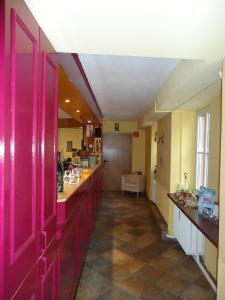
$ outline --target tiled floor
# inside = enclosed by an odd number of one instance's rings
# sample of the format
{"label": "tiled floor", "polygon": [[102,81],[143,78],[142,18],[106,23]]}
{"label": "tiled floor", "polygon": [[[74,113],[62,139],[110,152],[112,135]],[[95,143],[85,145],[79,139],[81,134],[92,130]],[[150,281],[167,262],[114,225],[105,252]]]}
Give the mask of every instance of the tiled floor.
{"label": "tiled floor", "polygon": [[160,234],[157,230],[152,222],[150,209],[148,202],[143,198],[138,198],[134,195],[130,194],[123,196],[118,193],[105,193],[102,208],[99,213],[86,259],[76,296],[76,300],[106,300],[110,299],[119,300],[132,300],[143,299],[162,300],[167,299],[202,300],[215,299],[216,296],[203,276],[192,258],[185,255],[179,245],[175,242],[160,240]]}

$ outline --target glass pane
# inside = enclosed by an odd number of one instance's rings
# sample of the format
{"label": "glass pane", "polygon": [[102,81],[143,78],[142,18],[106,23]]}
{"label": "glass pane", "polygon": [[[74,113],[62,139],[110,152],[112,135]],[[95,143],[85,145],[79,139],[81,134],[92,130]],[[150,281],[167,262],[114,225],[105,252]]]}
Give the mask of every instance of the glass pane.
{"label": "glass pane", "polygon": [[197,150],[199,152],[204,152],[205,148],[206,138],[206,115],[201,115],[200,117],[199,115],[198,122],[198,133]]}
{"label": "glass pane", "polygon": [[204,180],[205,178],[204,173],[205,165],[204,158],[204,154],[200,153],[197,153],[197,160],[196,177],[196,188],[198,189],[199,187],[204,185]]}
{"label": "glass pane", "polygon": [[205,152],[208,153],[209,149],[209,135],[210,119],[210,115],[208,112],[206,115],[206,126],[205,135],[206,133],[205,142]]}

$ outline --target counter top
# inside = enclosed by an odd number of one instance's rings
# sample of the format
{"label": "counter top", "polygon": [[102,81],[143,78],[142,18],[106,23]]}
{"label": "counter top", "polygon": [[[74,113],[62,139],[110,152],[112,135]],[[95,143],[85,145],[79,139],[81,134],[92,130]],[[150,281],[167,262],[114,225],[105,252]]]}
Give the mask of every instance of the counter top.
{"label": "counter top", "polygon": [[59,193],[59,196],[57,200],[58,203],[65,202],[83,185],[87,180],[101,165],[96,165],[96,167],[94,168],[87,168],[82,170],[83,175],[81,180],[79,184],[64,184],[64,191],[61,193]]}
{"label": "counter top", "polygon": [[186,216],[208,239],[210,241],[214,244],[214,246],[218,247],[219,225],[211,222],[207,219],[202,217],[203,216],[199,216],[196,208],[186,207],[185,206],[178,203],[176,199],[175,194],[171,193],[166,194],[173,202]]}

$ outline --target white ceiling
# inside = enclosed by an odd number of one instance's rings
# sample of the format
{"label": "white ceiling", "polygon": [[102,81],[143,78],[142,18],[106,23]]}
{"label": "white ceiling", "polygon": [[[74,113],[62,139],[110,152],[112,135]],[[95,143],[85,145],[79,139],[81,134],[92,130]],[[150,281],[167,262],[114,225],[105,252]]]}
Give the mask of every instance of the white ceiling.
{"label": "white ceiling", "polygon": [[197,59],[210,59],[221,60],[225,55],[225,0],[219,0],[115,0],[111,1],[99,0],[63,0],[25,0],[32,12],[57,51],[61,52],[124,55],[176,58]]}
{"label": "white ceiling", "polygon": [[81,54],[79,57],[94,93],[97,99],[105,120],[137,120],[152,104],[153,97],[164,83],[178,62],[176,59],[162,59],[156,58],[134,57],[113,56],[103,55],[89,55]]}
{"label": "white ceiling", "polygon": [[[85,53],[91,56],[79,55],[98,102],[106,118],[127,119],[136,118],[143,111],[149,107],[143,118],[149,121],[150,115],[154,120],[156,111],[153,102],[156,103],[156,110],[162,112],[176,110],[180,108],[194,109],[203,105],[211,98],[220,94],[220,83],[217,72],[221,70],[221,63],[225,56],[225,0],[124,0],[107,1],[103,0],[75,0],[25,0],[40,25],[57,51],[71,53]],[[173,70],[176,61],[170,60],[172,58],[181,60]],[[157,59],[161,57],[169,60]],[[164,82],[170,72],[168,80]]]}

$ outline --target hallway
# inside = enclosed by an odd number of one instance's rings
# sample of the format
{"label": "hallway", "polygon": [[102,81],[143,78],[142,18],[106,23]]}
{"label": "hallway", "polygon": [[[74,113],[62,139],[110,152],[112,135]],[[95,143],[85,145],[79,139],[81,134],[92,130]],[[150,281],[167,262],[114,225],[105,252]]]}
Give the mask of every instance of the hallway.
{"label": "hallway", "polygon": [[191,257],[186,256],[180,246],[175,242],[160,240],[160,234],[151,219],[151,213],[149,204],[145,199],[128,193],[123,196],[119,193],[105,193],[103,196],[103,204],[98,216],[81,277],[75,300],[106,300],[110,299],[121,300],[149,299],[156,300],[171,299],[200,300],[215,299],[215,295],[208,283]]}

